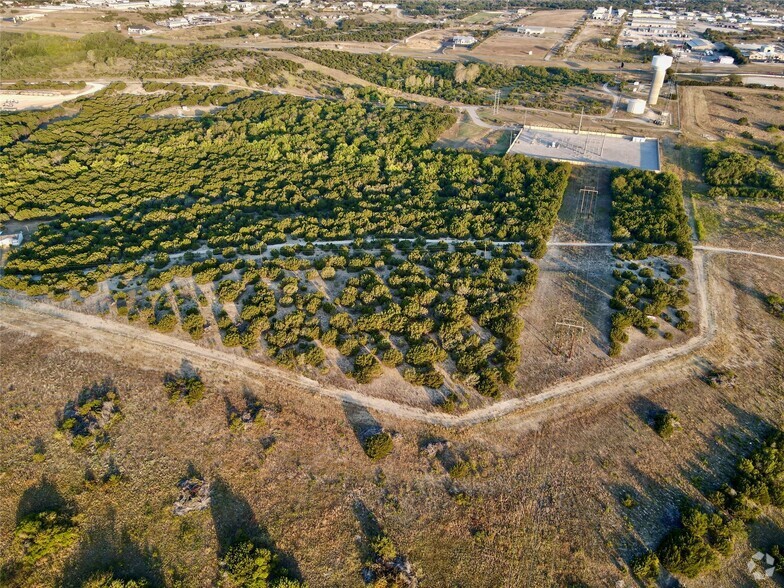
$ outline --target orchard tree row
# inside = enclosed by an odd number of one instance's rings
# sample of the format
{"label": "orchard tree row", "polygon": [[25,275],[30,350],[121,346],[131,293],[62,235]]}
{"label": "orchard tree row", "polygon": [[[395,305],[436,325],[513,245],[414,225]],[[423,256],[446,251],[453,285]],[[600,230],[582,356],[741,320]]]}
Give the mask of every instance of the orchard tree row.
{"label": "orchard tree row", "polygon": [[[262,260],[239,258],[221,263],[214,258],[183,265],[173,264],[144,278],[130,278],[116,297],[118,312],[133,322],[141,320],[157,330],[171,332],[180,324],[195,339],[200,339],[211,316],[200,311],[207,301],[202,292],[195,297],[184,293],[181,278],[192,278],[195,290],[213,290],[217,303],[211,310],[224,346],[262,349],[278,363],[292,369],[322,366],[331,348],[352,361],[345,368],[358,383],[368,383],[383,373],[385,367],[398,370],[404,379],[416,385],[441,389],[447,377],[486,396],[499,397],[502,387],[513,383],[521,352],[517,342],[524,323],[517,315],[535,286],[538,268],[526,259],[520,244],[489,248],[487,255],[470,242],[424,246],[416,243],[383,241],[372,244],[293,247]],[[148,295],[136,287],[145,284],[154,292]]]}
{"label": "orchard tree row", "polygon": [[[453,122],[453,114],[433,108],[386,109],[359,102],[309,101],[294,97],[174,88],[163,95],[128,95],[110,88],[94,98],[79,100],[76,115],[54,119],[16,114],[0,116],[6,128],[16,129],[16,139],[0,151],[0,209],[6,220],[45,219],[30,239],[10,253],[2,286],[26,289],[29,293],[60,295],[74,289],[84,291],[110,276],[125,273],[143,274],[150,255],[193,251],[205,245],[217,250],[231,248],[242,254],[260,254],[268,244],[282,243],[289,239],[330,240],[372,236],[489,239],[541,245],[550,236],[569,176],[569,165],[538,161],[519,156],[505,158],[429,149],[436,137]],[[203,100],[226,108],[207,117],[185,119],[150,116],[178,101],[190,103]]]}

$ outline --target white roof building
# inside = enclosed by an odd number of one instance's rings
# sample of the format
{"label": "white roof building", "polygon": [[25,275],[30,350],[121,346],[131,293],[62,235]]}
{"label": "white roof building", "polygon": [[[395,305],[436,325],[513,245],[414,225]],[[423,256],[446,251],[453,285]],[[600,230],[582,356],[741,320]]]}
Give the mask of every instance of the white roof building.
{"label": "white roof building", "polygon": [[19,232],[18,234],[12,234],[4,235],[0,234],[0,248],[5,248],[13,246],[18,246],[22,243],[23,239],[23,233]]}
{"label": "white roof building", "polygon": [[469,46],[475,44],[478,40],[474,36],[470,35],[459,35],[451,38],[450,40],[453,45],[458,46]]}

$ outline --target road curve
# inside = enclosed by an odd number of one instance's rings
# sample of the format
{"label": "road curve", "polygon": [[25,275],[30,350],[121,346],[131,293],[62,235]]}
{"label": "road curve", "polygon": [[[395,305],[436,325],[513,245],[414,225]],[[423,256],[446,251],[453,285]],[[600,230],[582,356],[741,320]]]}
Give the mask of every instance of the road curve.
{"label": "road curve", "polygon": [[[72,337],[84,330],[99,331],[171,352],[180,353],[239,369],[247,373],[292,385],[307,392],[380,412],[397,418],[437,425],[447,428],[462,428],[493,420],[517,411],[580,392],[690,353],[710,342],[717,332],[715,318],[709,309],[706,280],[706,263],[700,251],[695,254],[695,286],[697,291],[700,322],[698,334],[681,345],[664,349],[636,359],[621,363],[602,372],[551,386],[532,396],[507,400],[456,415],[431,411],[368,395],[358,391],[320,384],[314,380],[275,367],[262,365],[246,357],[233,355],[224,351],[209,349],[191,342],[152,331],[143,330],[129,325],[56,307],[52,305],[16,297],[0,295],[0,303],[14,307],[23,319],[27,314],[34,326],[28,329],[6,313],[0,313],[0,323],[10,328],[25,331],[34,330],[35,317],[47,317],[47,326]],[[60,323],[60,329],[52,323],[52,319]]]}

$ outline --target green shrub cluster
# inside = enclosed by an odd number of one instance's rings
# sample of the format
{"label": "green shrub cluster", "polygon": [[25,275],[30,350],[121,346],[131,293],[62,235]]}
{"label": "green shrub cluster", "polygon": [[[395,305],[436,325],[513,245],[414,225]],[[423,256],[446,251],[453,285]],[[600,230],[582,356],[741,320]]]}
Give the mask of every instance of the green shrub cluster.
{"label": "green shrub cluster", "polygon": [[[575,87],[595,87],[612,80],[608,75],[592,73],[588,70],[575,70],[561,67],[507,66],[479,63],[464,64],[460,63],[397,57],[388,53],[374,54],[362,54],[307,48],[299,48],[293,52],[317,63],[345,71],[381,86],[470,104],[491,104],[496,89],[505,88],[502,98],[502,102],[530,107],[563,107],[561,96],[563,90]],[[579,104],[588,107],[586,112],[601,113],[605,107],[601,102],[588,99]]]}
{"label": "green shrub cluster", "polygon": [[775,293],[773,293],[765,297],[766,304],[769,311],[775,317],[780,319],[784,319],[784,297]]}
{"label": "green shrub cluster", "polygon": [[780,508],[784,507],[784,456],[784,432],[777,430],[767,437],[760,447],[747,458],[741,459],[737,466],[736,473],[730,485],[725,486],[710,496],[711,500],[716,506],[725,509],[733,515],[744,521],[753,521],[759,516],[761,507],[772,505]]}
{"label": "green shrub cluster", "polygon": [[232,588],[265,588],[278,585],[272,581],[276,564],[274,555],[267,549],[260,547],[249,541],[242,541],[230,546],[220,563],[224,574],[224,581],[221,585]]}
{"label": "green shrub cluster", "polygon": [[657,414],[654,420],[654,429],[659,436],[666,440],[670,438],[675,431],[675,429],[679,424],[678,416],[673,413],[665,411]]}
{"label": "green shrub cluster", "polygon": [[367,456],[371,459],[375,461],[381,460],[392,452],[394,445],[391,435],[385,431],[381,431],[366,438],[363,443],[363,448]]}
{"label": "green shrub cluster", "polygon": [[721,556],[730,556],[737,540],[745,534],[745,529],[741,520],[723,517],[718,514],[712,514],[697,507],[688,507],[681,512],[681,527],[670,532],[662,541],[657,550],[658,557],[662,565],[672,573],[678,573],[693,578],[705,571],[717,569]]}
{"label": "green shrub cluster", "polygon": [[784,200],[784,175],[772,166],[768,160],[755,157],[749,154],[716,149],[705,151],[704,162],[704,168],[705,180],[711,187],[708,194],[714,198],[729,197],[737,197]]}
{"label": "green shrub cluster", "polygon": [[648,552],[636,557],[631,561],[630,566],[632,574],[646,585],[653,585],[659,577],[661,568],[659,559],[655,552]]}
{"label": "green shrub cluster", "polygon": [[[610,356],[621,354],[623,344],[628,342],[627,328],[634,326],[649,336],[655,336],[657,323],[652,317],[662,316],[667,320],[671,320],[666,311],[671,308],[675,309],[676,328],[686,331],[693,327],[688,311],[682,309],[690,302],[682,279],[680,283],[674,278],[667,280],[652,276],[653,271],[646,267],[640,268],[639,264],[633,263],[636,270],[627,270],[614,269],[613,276],[621,282],[615,287],[610,303],[611,308],[616,310],[611,319],[610,344]],[[672,266],[668,266],[668,272],[681,273]],[[642,274],[650,276],[641,279]]]}
{"label": "green shrub cluster", "polygon": [[170,401],[175,402],[182,400],[186,402],[188,405],[192,405],[201,400],[206,389],[206,387],[200,376],[196,375],[180,375],[168,374],[164,379],[164,389]]}
{"label": "green shrub cluster", "polygon": [[84,388],[78,395],[76,400],[67,402],[58,423],[58,430],[70,437],[72,447],[78,450],[84,450],[93,451],[105,449],[109,446],[110,441],[109,430],[123,417],[116,388],[111,383],[106,382]]}
{"label": "green shrub cluster", "polygon": [[75,543],[79,534],[79,530],[70,517],[56,511],[45,511],[28,515],[19,521],[14,530],[14,540],[21,549],[22,554],[21,561],[23,565],[39,565],[42,560],[59,555]]}

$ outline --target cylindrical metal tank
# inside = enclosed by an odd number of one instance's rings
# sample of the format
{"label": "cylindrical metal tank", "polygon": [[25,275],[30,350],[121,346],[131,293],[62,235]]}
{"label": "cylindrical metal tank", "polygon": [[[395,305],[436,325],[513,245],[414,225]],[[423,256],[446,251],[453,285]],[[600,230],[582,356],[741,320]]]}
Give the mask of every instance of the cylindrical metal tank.
{"label": "cylindrical metal tank", "polygon": [[627,110],[630,114],[641,115],[645,113],[646,105],[646,101],[642,99],[630,99],[627,104]]}

